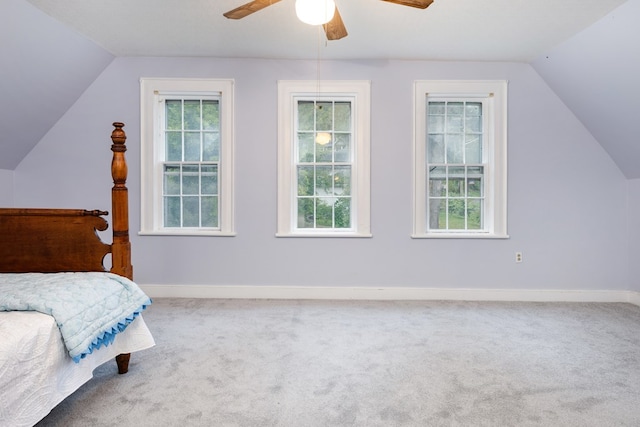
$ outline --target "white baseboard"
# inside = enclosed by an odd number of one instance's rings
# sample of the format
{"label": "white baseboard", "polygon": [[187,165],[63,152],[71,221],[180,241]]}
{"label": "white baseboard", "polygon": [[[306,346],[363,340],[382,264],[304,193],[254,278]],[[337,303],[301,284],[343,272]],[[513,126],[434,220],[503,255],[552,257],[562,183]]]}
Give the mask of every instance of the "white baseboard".
{"label": "white baseboard", "polygon": [[232,299],[307,299],[330,300],[436,300],[503,301],[554,302],[625,302],[640,306],[640,292],[619,290],[527,290],[505,289],[463,289],[388,287],[305,287],[283,286],[229,286],[207,285],[148,285],[139,285],[151,298],[209,298]]}

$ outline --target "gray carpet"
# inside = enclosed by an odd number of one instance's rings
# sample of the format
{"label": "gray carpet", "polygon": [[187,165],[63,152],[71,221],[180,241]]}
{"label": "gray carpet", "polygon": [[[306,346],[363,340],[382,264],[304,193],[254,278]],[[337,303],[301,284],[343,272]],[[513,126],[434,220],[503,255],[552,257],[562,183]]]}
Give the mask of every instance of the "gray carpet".
{"label": "gray carpet", "polygon": [[158,299],[143,315],[157,342],[157,347],[133,355],[129,374],[117,376],[115,362],[96,369],[95,378],[54,409],[38,426],[282,426],[292,427],[361,426],[640,426],[640,307],[627,304],[559,303],[404,302],[302,301]]}

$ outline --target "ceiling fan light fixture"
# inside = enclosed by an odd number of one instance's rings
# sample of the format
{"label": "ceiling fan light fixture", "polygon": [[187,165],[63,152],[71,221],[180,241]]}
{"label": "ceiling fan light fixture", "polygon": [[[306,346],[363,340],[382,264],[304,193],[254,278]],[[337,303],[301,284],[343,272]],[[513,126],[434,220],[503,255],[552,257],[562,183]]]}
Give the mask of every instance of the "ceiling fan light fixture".
{"label": "ceiling fan light fixture", "polygon": [[322,146],[327,145],[330,141],[331,143],[331,134],[327,132],[318,132],[316,135],[316,140],[315,138],[316,143]]}
{"label": "ceiling fan light fixture", "polygon": [[296,0],[295,7],[297,16],[301,21],[310,25],[321,25],[328,22],[333,18],[336,6],[334,0]]}

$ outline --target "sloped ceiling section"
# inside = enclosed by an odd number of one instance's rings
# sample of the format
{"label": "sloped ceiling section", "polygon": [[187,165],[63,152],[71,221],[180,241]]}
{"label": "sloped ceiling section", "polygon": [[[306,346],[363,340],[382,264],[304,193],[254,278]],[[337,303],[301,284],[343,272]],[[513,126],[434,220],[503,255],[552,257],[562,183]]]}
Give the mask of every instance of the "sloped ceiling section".
{"label": "sloped ceiling section", "polygon": [[114,58],[110,53],[50,17],[24,0],[1,0],[0,5],[0,14],[3,18],[0,28],[0,133],[0,169],[14,170],[20,162]]}
{"label": "sloped ceiling section", "polygon": [[[640,107],[640,27],[637,22],[640,17],[640,0],[629,0],[594,24],[532,62],[533,67],[580,120],[608,153],[628,179],[640,178]],[[579,162],[579,152],[575,159]]]}
{"label": "sloped ceiling section", "polygon": [[295,16],[295,0],[283,0],[240,20],[227,19],[222,14],[243,4],[249,0],[92,0],[27,0],[33,5],[92,40],[116,56],[183,56],[308,59],[314,59],[319,55],[327,59],[398,59],[529,62],[550,48],[590,25],[625,1],[618,0],[438,0],[423,10],[378,0],[335,0],[349,33],[348,37],[327,43],[321,29],[301,22]]}

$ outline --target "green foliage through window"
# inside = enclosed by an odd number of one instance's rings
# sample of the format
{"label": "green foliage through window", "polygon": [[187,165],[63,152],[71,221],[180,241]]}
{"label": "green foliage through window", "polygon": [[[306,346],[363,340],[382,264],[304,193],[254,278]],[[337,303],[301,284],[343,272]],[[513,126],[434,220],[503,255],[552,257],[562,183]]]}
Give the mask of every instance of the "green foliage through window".
{"label": "green foliage through window", "polygon": [[427,195],[429,228],[433,230],[483,230],[484,206],[484,167],[482,163],[483,153],[483,102],[457,101],[427,101],[427,154],[428,182]]}
{"label": "green foliage through window", "polygon": [[165,104],[165,153],[163,193],[164,205],[164,227],[215,228],[219,226],[219,208],[218,173],[220,154],[220,108],[218,99],[166,99]]}
{"label": "green foliage through window", "polygon": [[302,229],[348,229],[352,227],[351,211],[352,147],[352,131],[351,102],[335,100],[298,100],[297,105],[296,141],[297,175],[297,228]]}

